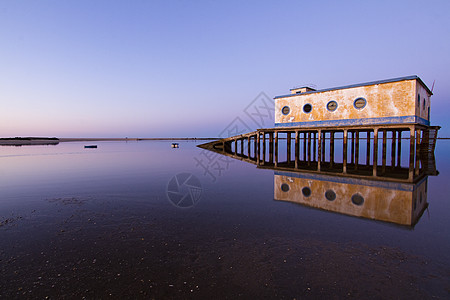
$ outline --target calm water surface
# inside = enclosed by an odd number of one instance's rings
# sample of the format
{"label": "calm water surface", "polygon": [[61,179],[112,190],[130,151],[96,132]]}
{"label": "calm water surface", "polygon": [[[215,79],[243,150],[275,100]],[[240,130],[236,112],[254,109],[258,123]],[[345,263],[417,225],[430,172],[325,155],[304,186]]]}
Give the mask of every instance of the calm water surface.
{"label": "calm water surface", "polygon": [[238,298],[406,298],[417,299],[450,297],[450,161],[450,141],[439,141],[436,150],[438,176],[429,176],[426,183],[427,208],[414,226],[406,226],[387,221],[358,217],[354,211],[338,213],[276,199],[277,172],[258,168],[254,165],[224,157],[206,156],[195,142],[180,142],[180,149],[172,149],[169,141],[147,142],[98,142],[98,149],[84,149],[84,143],[62,143],[56,146],[0,147],[0,298]]}

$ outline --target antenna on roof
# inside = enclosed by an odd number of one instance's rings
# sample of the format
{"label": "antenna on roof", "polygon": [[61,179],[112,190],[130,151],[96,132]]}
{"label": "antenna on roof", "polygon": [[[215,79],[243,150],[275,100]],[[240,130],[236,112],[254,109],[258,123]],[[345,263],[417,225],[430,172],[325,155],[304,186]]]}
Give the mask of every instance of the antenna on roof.
{"label": "antenna on roof", "polygon": [[432,85],[431,92],[432,94],[433,92],[434,87],[435,83],[435,80],[434,80]]}

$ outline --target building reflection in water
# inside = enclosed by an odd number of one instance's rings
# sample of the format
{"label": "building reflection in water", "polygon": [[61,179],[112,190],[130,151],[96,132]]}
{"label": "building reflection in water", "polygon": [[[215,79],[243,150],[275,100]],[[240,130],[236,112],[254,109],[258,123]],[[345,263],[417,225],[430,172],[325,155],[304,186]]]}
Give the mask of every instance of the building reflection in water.
{"label": "building reflection in water", "polygon": [[[427,197],[428,175],[438,175],[435,165],[434,151],[425,151],[410,141],[408,167],[402,166],[400,157],[401,139],[395,140],[395,135],[392,142],[390,165],[386,161],[387,152],[385,146],[388,141],[384,141],[380,165],[377,159],[373,160],[373,152],[361,153],[357,143],[351,147],[350,158],[347,163],[347,151],[343,150],[344,163],[335,161],[334,141],[330,138],[329,143],[330,154],[328,162],[319,160],[317,143],[308,142],[306,146],[296,142],[292,148],[288,137],[287,144],[281,147],[270,140],[257,147],[247,148],[252,151],[236,151],[238,147],[225,147],[218,149],[211,147],[201,147],[220,154],[250,163],[255,164],[258,168],[274,170],[274,200],[279,201],[285,201],[332,212],[413,227],[418,221],[428,206]],[[279,148],[284,148],[286,152],[286,161],[279,162]],[[256,153],[254,148],[263,150]],[[360,159],[360,155],[368,159]]]}
{"label": "building reflection in water", "polygon": [[384,180],[373,180],[355,176],[351,177],[333,176],[322,174],[280,171],[274,171],[274,199],[278,201],[286,201],[333,212],[409,226],[414,226],[420,218],[427,206],[427,175],[414,183]]}

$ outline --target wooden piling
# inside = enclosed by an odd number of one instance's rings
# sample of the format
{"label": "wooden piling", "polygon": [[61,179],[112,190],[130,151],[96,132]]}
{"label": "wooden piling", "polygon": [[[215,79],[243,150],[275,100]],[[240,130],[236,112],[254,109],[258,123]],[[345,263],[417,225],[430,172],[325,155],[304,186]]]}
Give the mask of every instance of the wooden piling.
{"label": "wooden piling", "polygon": [[367,131],[367,135],[366,150],[366,166],[369,166],[370,164],[370,137],[371,131]]}
{"label": "wooden piling", "polygon": [[271,132],[269,134],[269,163],[271,164],[273,163],[274,151],[274,134],[275,133]]}
{"label": "wooden piling", "polygon": [[299,148],[300,140],[299,135],[300,137],[300,133],[299,131],[295,131],[295,155],[295,168],[298,168],[299,166]]}
{"label": "wooden piling", "polygon": [[401,155],[402,139],[402,130],[398,130],[397,149],[397,167],[400,167],[401,165]]}
{"label": "wooden piling", "polygon": [[278,131],[275,131],[275,146],[274,144],[275,150],[274,165],[277,166],[278,164]]}
{"label": "wooden piling", "polygon": [[375,128],[374,131],[374,139],[373,156],[373,176],[377,176],[377,172],[378,154],[378,128]]}
{"label": "wooden piling", "polygon": [[395,168],[396,150],[396,132],[394,129],[392,132],[391,150],[391,169],[393,170]]}
{"label": "wooden piling", "polygon": [[383,136],[382,143],[382,173],[385,173],[386,171],[386,161],[387,143],[387,130],[383,130],[382,132]]}
{"label": "wooden piling", "polygon": [[357,170],[358,170],[359,158],[359,131],[356,131],[355,134],[355,164],[354,169]]}
{"label": "wooden piling", "polygon": [[266,134],[267,133],[263,132],[263,144],[262,148],[263,154],[263,159],[262,157],[263,165],[266,161]]}
{"label": "wooden piling", "polygon": [[353,130],[352,132],[351,130],[351,164],[354,164],[354,152],[355,154],[354,145],[355,147],[354,140],[355,142],[354,135],[355,135]]}
{"label": "wooden piling", "polygon": [[290,163],[291,159],[291,132],[287,132],[287,162]]}
{"label": "wooden piling", "polygon": [[333,168],[334,160],[334,141],[335,133],[336,132],[332,131],[330,133],[330,168]]}
{"label": "wooden piling", "polygon": [[344,174],[347,173],[347,151],[348,147],[347,144],[348,136],[348,132],[345,128],[344,130],[343,141],[343,172]]}
{"label": "wooden piling", "polygon": [[412,182],[414,175],[414,161],[415,155],[414,151],[415,147],[415,131],[413,127],[411,127],[410,130],[410,148],[409,167],[409,180],[411,180]]}
{"label": "wooden piling", "polygon": [[416,137],[415,156],[415,175],[418,176],[420,171],[420,151],[419,153],[420,149],[421,134],[420,130],[416,129],[415,132]]}

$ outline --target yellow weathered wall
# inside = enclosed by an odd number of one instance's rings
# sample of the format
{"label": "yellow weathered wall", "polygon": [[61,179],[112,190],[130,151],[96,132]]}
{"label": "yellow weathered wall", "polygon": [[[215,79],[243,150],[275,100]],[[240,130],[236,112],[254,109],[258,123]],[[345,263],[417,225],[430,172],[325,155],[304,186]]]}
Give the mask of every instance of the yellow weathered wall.
{"label": "yellow weathered wall", "polygon": [[[428,107],[430,107],[430,95],[426,89],[418,82],[416,82],[416,93],[415,97],[416,101],[415,108],[416,115],[419,116],[424,119],[429,120],[428,117]],[[417,102],[418,95],[420,95],[420,107],[418,107]],[[425,108],[423,104],[423,103],[425,99]]]}
{"label": "yellow weathered wall", "polygon": [[[374,85],[327,91],[308,94],[300,94],[285,98],[277,98],[275,106],[275,123],[304,122],[327,120],[358,119],[363,118],[397,117],[400,116],[411,116],[415,115],[416,109],[416,80],[406,80],[402,81],[385,83]],[[359,97],[364,97],[367,101],[367,105],[362,109],[357,109],[353,106],[354,100]],[[328,111],[326,107],[327,103],[333,100],[338,103],[338,108],[333,112]],[[313,105],[313,110],[308,114],[303,112],[303,105],[307,103]],[[281,109],[286,105],[290,107],[290,113],[286,115],[281,114]]]}
{"label": "yellow weathered wall", "polygon": [[[274,196],[275,200],[288,201],[343,214],[384,221],[405,225],[412,225],[422,209],[417,204],[414,215],[413,206],[413,199],[416,194],[415,191],[396,190],[373,186],[367,186],[355,184],[341,183],[311,179],[307,179],[280,175],[274,175]],[[353,204],[351,200],[352,196],[358,192],[364,199],[364,203],[360,206]],[[325,198],[325,192],[330,189],[336,193],[336,200],[330,201]],[[309,197],[305,197],[302,193],[303,187],[309,187],[312,193]],[[290,188],[286,193],[281,190],[281,185],[286,182]],[[423,198],[422,207],[426,202],[426,198]]]}

